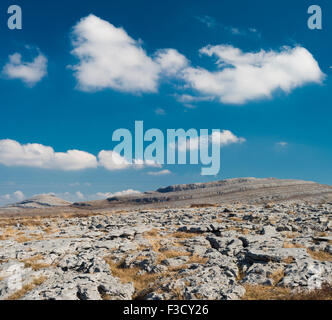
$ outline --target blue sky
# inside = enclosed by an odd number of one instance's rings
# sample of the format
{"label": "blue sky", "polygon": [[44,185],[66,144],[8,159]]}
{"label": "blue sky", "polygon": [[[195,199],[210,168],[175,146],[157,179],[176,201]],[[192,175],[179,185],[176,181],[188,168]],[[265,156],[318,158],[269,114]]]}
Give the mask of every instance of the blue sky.
{"label": "blue sky", "polygon": [[[310,30],[307,26],[309,1],[120,1],[101,0],[89,1],[15,1],[23,10],[23,30],[11,30],[7,28],[7,8],[13,1],[2,0],[0,6],[0,94],[1,121],[0,142],[9,139],[17,143],[20,151],[17,155],[0,148],[0,205],[40,193],[53,193],[71,200],[89,199],[129,189],[144,191],[171,184],[197,182],[244,176],[304,179],[332,185],[332,130],[331,65],[332,4],[328,1],[315,1],[323,10],[323,30]],[[112,139],[112,132],[119,128],[133,129],[135,120],[143,120],[145,129],[158,128],[164,132],[169,128],[230,130],[235,137],[246,139],[241,143],[229,143],[221,148],[221,170],[217,176],[201,176],[201,165],[165,165],[161,168],[147,165],[139,169],[130,167],[120,170],[110,170],[101,166],[95,167],[91,159],[87,158],[83,170],[64,170],[64,165],[30,164],[20,153],[29,142],[53,148],[54,152],[65,152],[75,149],[97,157],[100,150],[112,150],[116,144]],[[138,63],[138,69],[129,69],[121,64],[122,46],[116,48],[116,42],[108,43],[106,31],[118,35]],[[242,76],[233,72],[243,66],[242,58],[249,59],[249,52],[266,67],[257,73],[255,62],[245,62],[244,68],[248,68],[250,83],[242,86]],[[170,74],[169,64],[164,70],[158,58],[167,63],[169,57],[164,49],[173,49],[180,67]],[[279,56],[286,53],[288,74],[279,77]],[[95,65],[84,64],[84,56],[94,51],[94,47],[98,51]],[[219,78],[214,76],[224,68],[230,72],[227,90],[219,90],[225,86],[224,74]],[[92,29],[103,34],[100,42],[95,42],[88,34]],[[30,66],[18,74],[7,66]],[[116,68],[119,78],[109,76]],[[80,37],[85,43],[72,43]],[[226,48],[238,50],[235,56]],[[92,13],[96,20],[85,20]],[[217,66],[218,57],[225,64]],[[233,66],[225,66],[230,60]]]}

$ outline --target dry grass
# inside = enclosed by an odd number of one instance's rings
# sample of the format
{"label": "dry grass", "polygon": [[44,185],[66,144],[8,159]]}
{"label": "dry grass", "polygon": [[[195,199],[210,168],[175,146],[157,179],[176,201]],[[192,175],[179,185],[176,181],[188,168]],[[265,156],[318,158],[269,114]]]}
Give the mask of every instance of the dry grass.
{"label": "dry grass", "polygon": [[253,231],[240,227],[229,227],[223,230],[224,231],[235,231],[244,235],[247,235],[253,232]]}
{"label": "dry grass", "polygon": [[246,293],[242,298],[242,300],[332,300],[332,286],[329,284],[323,284],[321,288],[310,291],[303,291],[299,290],[295,292],[291,292],[290,288],[278,287],[270,287],[258,285],[245,285]]}
{"label": "dry grass", "polygon": [[161,238],[160,233],[159,235],[160,230],[156,229],[152,229],[148,231],[143,233],[143,237],[146,239],[159,238]]}
{"label": "dry grass", "polygon": [[208,258],[203,258],[196,254],[193,254],[195,255],[190,256],[189,261],[188,259],[187,264],[195,264],[193,263],[202,264],[206,264],[208,260]]}
{"label": "dry grass", "polygon": [[332,255],[330,253],[323,251],[312,251],[314,250],[307,249],[308,254],[309,254],[313,259],[321,261],[325,261],[332,262]]}
{"label": "dry grass", "polygon": [[301,245],[302,244],[294,243],[284,242],[283,247],[284,248],[305,248],[305,246]]}
{"label": "dry grass", "polygon": [[19,290],[8,297],[7,298],[6,300],[17,300],[21,298],[36,287],[42,284],[46,279],[46,278],[42,276],[43,277],[36,278],[30,283],[23,286],[22,289]]}
{"label": "dry grass", "polygon": [[227,219],[237,222],[242,222],[243,221],[242,218],[238,217],[231,217]]}
{"label": "dry grass", "polygon": [[279,287],[256,285],[245,285],[246,292],[244,296],[243,295],[242,300],[287,300],[287,297],[290,297],[291,293],[291,290],[287,288]]}
{"label": "dry grass", "polygon": [[52,266],[39,261],[42,260],[43,260],[43,256],[40,254],[38,254],[28,259],[20,260],[20,262],[23,262],[25,268],[30,268],[35,271],[39,271],[39,270],[51,267]]}
{"label": "dry grass", "polygon": [[[110,267],[113,276],[119,278],[122,283],[133,283],[135,290],[135,292],[132,298],[137,300],[142,299],[148,294],[152,292],[156,292],[160,291],[164,281],[172,281],[178,279],[178,272],[184,269],[186,264],[197,263],[205,264],[207,260],[189,252],[180,250],[168,249],[163,248],[161,244],[162,237],[157,229],[154,229],[144,233],[144,237],[149,241],[150,245],[147,249],[151,250],[157,253],[156,263],[159,264],[164,260],[184,256],[190,257],[189,259],[184,265],[176,267],[169,267],[165,272],[158,274],[141,273],[141,269],[138,267],[128,268],[124,268],[123,262],[115,263],[113,257],[106,257],[104,258]],[[178,288],[172,288],[169,293],[170,293],[179,300],[184,298],[182,294],[182,289]],[[188,234],[184,233],[176,233],[171,235],[178,239],[188,238]],[[136,260],[140,260],[144,258],[143,256],[139,256]],[[104,300],[109,298],[106,294],[104,297],[101,295]],[[178,242],[173,245],[179,245]],[[189,237],[193,237],[192,233]]]}
{"label": "dry grass", "polygon": [[291,239],[293,239],[299,236],[299,233],[295,232],[286,232],[285,234],[286,238]]}
{"label": "dry grass", "polygon": [[215,207],[219,207],[219,204],[206,204],[202,203],[204,204],[192,204],[191,203],[190,208],[204,208]]}
{"label": "dry grass", "polygon": [[316,289],[308,292],[299,291],[295,293],[292,295],[290,300],[332,300],[332,287],[330,284],[324,283],[320,289]]}
{"label": "dry grass", "polygon": [[174,232],[169,235],[169,237],[171,237],[179,239],[184,239],[193,238],[198,236],[199,235],[195,233],[179,232]]}
{"label": "dry grass", "polygon": [[135,290],[135,295],[134,293],[133,299],[137,298],[137,294],[148,287],[156,281],[160,275],[156,274],[151,274],[147,273],[143,274],[139,274],[140,268],[137,267],[133,268],[123,268],[122,262],[118,263],[114,263],[110,257],[106,257],[105,260],[110,267],[113,276],[119,278],[122,283],[128,283],[132,282],[134,286]]}
{"label": "dry grass", "polygon": [[284,278],[285,274],[284,269],[279,269],[272,273],[272,275],[270,277],[271,280],[273,280],[273,284],[276,285]]}
{"label": "dry grass", "polygon": [[282,262],[287,264],[291,264],[295,262],[295,258],[293,257],[286,257],[288,258],[284,258],[282,261]]}

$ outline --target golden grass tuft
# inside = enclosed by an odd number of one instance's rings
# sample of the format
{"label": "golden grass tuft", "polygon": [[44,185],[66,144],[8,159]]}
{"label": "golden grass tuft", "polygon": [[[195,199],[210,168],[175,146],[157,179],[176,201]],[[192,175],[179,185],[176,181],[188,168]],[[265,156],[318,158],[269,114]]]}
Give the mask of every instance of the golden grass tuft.
{"label": "golden grass tuft", "polygon": [[36,278],[30,283],[23,286],[22,289],[19,290],[8,297],[7,298],[6,300],[17,300],[21,298],[25,295],[30,291],[39,286],[46,280],[46,277],[42,276],[38,278]]}
{"label": "golden grass tuft", "polygon": [[242,298],[242,300],[332,300],[332,285],[324,283],[321,288],[309,291],[299,290],[292,292],[289,288],[279,287],[270,287],[259,285],[245,285],[246,293]]}
{"label": "golden grass tuft", "polygon": [[173,237],[179,239],[184,239],[193,238],[198,236],[199,235],[195,233],[179,232],[174,232],[169,235],[169,237]]}
{"label": "golden grass tuft", "polygon": [[207,204],[203,203],[201,204],[192,204],[191,203],[190,208],[204,208],[215,207],[219,207],[219,204]]}
{"label": "golden grass tuft", "polygon": [[39,271],[39,270],[51,267],[51,265],[43,263],[38,261],[43,260],[43,255],[42,257],[41,253],[30,258],[22,260],[19,261],[23,263],[25,268],[30,268],[35,271]]}
{"label": "golden grass tuft", "polygon": [[327,283],[324,283],[320,289],[317,289],[309,291],[298,291],[294,293],[291,297],[291,300],[328,300],[332,301],[332,285]]}
{"label": "golden grass tuft", "polygon": [[305,246],[301,245],[302,244],[294,243],[284,242],[283,247],[284,248],[305,248]]}
{"label": "golden grass tuft", "polygon": [[244,296],[243,295],[242,300],[287,300],[287,297],[290,297],[291,293],[291,290],[287,288],[281,287],[268,286],[258,285],[245,285],[246,292]]}
{"label": "golden grass tuft", "polygon": [[242,218],[238,217],[231,217],[228,219],[236,222],[242,222]]}
{"label": "golden grass tuft", "polygon": [[295,262],[295,258],[290,256],[291,257],[284,258],[282,261],[283,263],[290,264]]}
{"label": "golden grass tuft", "polygon": [[320,261],[325,261],[332,262],[332,255],[330,253],[323,251],[315,251],[308,249],[307,250],[308,254],[314,259]]}
{"label": "golden grass tuft", "polygon": [[140,293],[144,290],[151,286],[157,280],[160,275],[156,274],[148,274],[150,273],[139,274],[140,268],[136,267],[132,268],[123,268],[122,262],[118,263],[114,263],[111,257],[105,257],[104,259],[108,264],[111,270],[113,276],[119,278],[122,283],[128,283],[132,282],[134,286],[135,290],[135,295],[134,293],[133,299],[139,298]]}
{"label": "golden grass tuft", "polygon": [[203,258],[196,254],[193,254],[195,255],[190,256],[189,261],[188,259],[187,264],[195,264],[193,263],[202,264],[206,264],[208,260],[208,258]]}
{"label": "golden grass tuft", "polygon": [[276,285],[284,278],[285,274],[283,267],[282,269],[279,269],[272,273],[272,275],[270,277],[271,280],[273,280],[273,284]]}
{"label": "golden grass tuft", "polygon": [[295,232],[286,232],[285,234],[286,238],[291,239],[293,239],[299,236],[299,233]]}

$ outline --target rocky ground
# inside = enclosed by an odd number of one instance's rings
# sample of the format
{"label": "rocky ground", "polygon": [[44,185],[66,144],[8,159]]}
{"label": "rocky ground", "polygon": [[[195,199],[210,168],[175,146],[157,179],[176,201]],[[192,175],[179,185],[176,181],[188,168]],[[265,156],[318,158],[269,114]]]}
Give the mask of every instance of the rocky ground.
{"label": "rocky ground", "polygon": [[306,201],[295,200],[268,204],[247,204],[243,203],[187,206],[182,208],[105,211],[84,216],[40,217],[4,217],[0,219],[0,299],[200,299],[251,299],[262,295],[267,298],[287,297],[295,289],[311,290],[325,283],[332,283],[332,202],[313,203]]}

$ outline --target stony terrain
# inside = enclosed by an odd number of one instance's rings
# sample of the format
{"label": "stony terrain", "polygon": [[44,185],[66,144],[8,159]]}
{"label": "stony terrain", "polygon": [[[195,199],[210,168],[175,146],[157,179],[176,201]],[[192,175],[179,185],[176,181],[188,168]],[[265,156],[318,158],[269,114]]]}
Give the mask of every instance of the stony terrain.
{"label": "stony terrain", "polygon": [[332,186],[318,184],[314,182],[297,180],[283,180],[272,178],[259,179],[255,178],[237,178],[205,183],[200,183],[170,186],[164,188],[160,188],[155,191],[146,192],[139,194],[125,196],[113,197],[100,201],[83,202],[74,204],[73,207],[90,209],[95,208],[99,209],[110,208],[127,208],[148,207],[153,208],[178,207],[190,205],[197,203],[216,203],[221,204],[238,202],[255,204],[256,203],[265,203],[271,201],[280,201],[300,199],[301,200],[307,199],[314,202],[332,201]]}
{"label": "stony terrain", "polygon": [[[154,299],[240,299],[251,286],[261,285],[273,288],[310,288],[318,283],[332,281],[332,218],[332,204],[313,205],[294,203],[263,206],[245,205],[218,207],[173,209],[125,212],[81,218],[74,218],[10,221],[2,220],[0,251],[0,299],[12,298],[31,299],[131,299],[135,298]],[[11,269],[23,280],[23,289],[10,288]]]}
{"label": "stony terrain", "polygon": [[315,195],[313,199],[299,199],[260,203],[241,202],[217,203],[208,204],[204,202],[176,208],[156,208],[116,210],[94,210],[56,216],[0,216],[0,299],[73,299],[78,300],[103,299],[221,299],[286,298],[297,290],[308,291],[319,287],[324,283],[332,283],[332,202]]}

